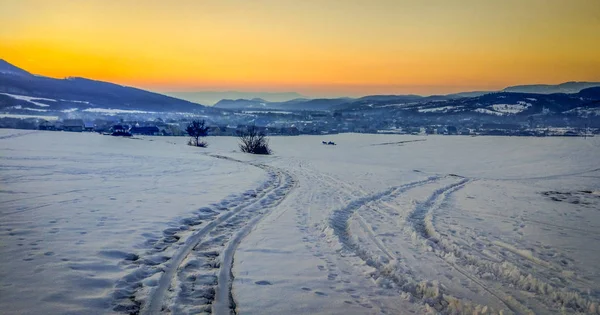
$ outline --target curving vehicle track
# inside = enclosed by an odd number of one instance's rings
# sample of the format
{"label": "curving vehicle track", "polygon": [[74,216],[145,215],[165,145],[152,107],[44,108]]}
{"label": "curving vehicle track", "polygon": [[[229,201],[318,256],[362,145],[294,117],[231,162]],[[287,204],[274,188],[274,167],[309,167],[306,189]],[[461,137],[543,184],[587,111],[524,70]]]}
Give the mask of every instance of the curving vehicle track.
{"label": "curving vehicle track", "polygon": [[[273,167],[261,164],[251,164],[262,169],[267,173],[268,179],[262,186],[234,198],[230,198],[212,206],[199,209],[196,216],[181,221],[185,226],[178,229],[171,228],[164,231],[164,238],[156,242],[151,250],[144,256],[135,258],[133,262],[139,264],[139,268],[118,283],[114,294],[115,300],[113,310],[135,314],[155,314],[213,312],[219,314],[235,313],[235,303],[231,294],[232,278],[231,270],[235,251],[241,241],[259,221],[283,200],[295,186],[295,179],[286,172]],[[218,155],[212,157],[243,163],[245,162]],[[185,238],[184,243],[178,242]]]}

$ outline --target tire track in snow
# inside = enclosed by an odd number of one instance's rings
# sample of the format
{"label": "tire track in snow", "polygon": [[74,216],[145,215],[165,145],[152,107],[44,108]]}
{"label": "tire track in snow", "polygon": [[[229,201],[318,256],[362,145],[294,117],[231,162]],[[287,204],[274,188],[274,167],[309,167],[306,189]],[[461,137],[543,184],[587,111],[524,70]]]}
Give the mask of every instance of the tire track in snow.
{"label": "tire track in snow", "polygon": [[[544,307],[535,309],[554,308],[564,308],[579,312],[596,314],[600,308],[595,298],[582,293],[571,291],[558,290],[550,284],[525,273],[515,266],[507,262],[484,259],[475,255],[469,251],[460,250],[458,244],[449,244],[447,240],[435,230],[433,212],[437,209],[455,192],[474,179],[468,179],[461,176],[450,175],[464,180],[437,191],[424,202],[417,205],[417,209],[409,216],[418,242],[424,245],[450,267],[496,299],[509,310],[518,314],[527,314],[533,312],[507,292],[512,291],[520,295],[519,290],[527,291],[534,294]],[[344,229],[339,229],[342,236],[340,240],[346,249],[350,249],[367,263],[380,270],[381,275],[386,276],[388,266],[381,264],[367,252],[353,244]],[[363,205],[359,205],[354,214],[347,215],[347,219],[356,218],[361,227],[369,236],[371,243],[388,257],[390,252],[378,239],[358,210]],[[426,284],[416,291],[410,288],[409,292],[423,295],[423,291],[429,290]],[[386,201],[375,198],[370,202],[376,202],[383,206],[388,207]],[[576,175],[581,173],[547,176],[542,178],[550,178]],[[499,280],[503,288],[513,288],[508,291],[496,288]],[[383,215],[375,205],[368,208]],[[409,279],[399,277],[397,283],[400,284]],[[476,304],[467,307],[478,307]],[[594,168],[591,172],[598,171]]]}
{"label": "tire track in snow", "polygon": [[361,226],[367,233],[370,237],[371,239],[382,252],[391,260],[395,260],[396,258],[391,252],[377,237],[371,227],[367,224],[365,220],[360,214],[361,213],[357,213],[356,216],[358,221]]}
{"label": "tire track in snow", "polygon": [[[376,278],[391,281],[398,287],[403,294],[408,294],[440,312],[452,311],[454,307],[458,307],[464,311],[470,310],[482,312],[492,311],[488,307],[475,304],[447,295],[444,289],[434,282],[417,280],[412,278],[411,273],[402,268],[395,273],[397,257],[380,241],[361,215],[358,210],[371,203],[379,202],[388,206],[384,199],[388,197],[396,197],[409,190],[438,180],[442,177],[433,177],[426,180],[407,184],[402,186],[389,189],[357,200],[347,207],[336,212],[329,223],[345,249],[353,252],[369,265],[377,270]],[[438,189],[424,202],[417,205],[417,209],[408,216],[407,220],[421,237],[428,239],[433,228],[431,224],[427,223],[431,216],[430,211],[448,195],[464,186],[469,180],[464,178],[457,182]],[[361,248],[353,242],[349,230],[349,221],[352,216],[356,217],[361,229],[365,231],[368,237],[368,241],[374,245],[393,262],[378,259],[366,250]],[[511,299],[503,297],[488,288],[479,281],[468,274],[461,268],[453,266],[456,270],[475,283],[506,307],[514,312],[515,308],[506,301]],[[461,177],[451,175],[447,177]]]}
{"label": "tire track in snow", "polygon": [[34,131],[32,132],[25,132],[12,134],[1,136],[0,135],[0,140],[15,138],[24,136],[37,133],[40,131]]}
{"label": "tire track in snow", "polygon": [[[346,304],[359,306],[372,313],[390,314],[385,312],[385,308],[376,297],[378,289],[369,278],[356,279],[351,276],[354,268],[352,261],[339,261],[337,253],[330,247],[331,241],[327,232],[329,228],[329,218],[333,210],[342,207],[347,204],[349,200],[358,196],[365,196],[364,192],[355,188],[351,185],[321,171],[316,171],[309,166],[296,169],[294,173],[299,180],[302,190],[298,195],[303,197],[301,202],[307,206],[296,208],[296,225],[302,234],[302,241],[305,247],[316,260],[314,265],[322,275],[325,282],[318,284],[314,283],[300,288],[306,292],[314,292],[314,294],[330,294],[335,295]],[[313,210],[315,204],[318,211]]]}
{"label": "tire track in snow", "polygon": [[472,180],[458,176],[454,176],[464,178],[458,182],[452,184],[435,190],[431,196],[424,202],[418,204],[414,211],[408,216],[407,221],[411,223],[413,228],[419,237],[425,240],[425,246],[432,250],[439,257],[455,270],[470,280],[499,301],[508,309],[516,314],[522,314],[531,312],[528,308],[522,305],[511,296],[508,296],[503,293],[492,289],[467,271],[454,262],[446,259],[447,252],[439,252],[438,244],[442,238],[435,228],[433,221],[433,212],[443,204],[452,194],[461,189]]}
{"label": "tire track in snow", "polygon": [[[378,198],[374,198],[363,205],[376,202],[380,203],[382,206],[393,209],[394,207],[386,201],[386,197],[397,197],[408,190],[433,182],[444,177],[448,177],[463,178],[460,181],[438,189],[424,202],[417,205],[417,209],[411,213],[406,219],[424,239],[430,239],[433,234],[437,234],[433,225],[433,217],[432,210],[437,207],[454,192],[462,188],[471,180],[458,175],[451,174],[451,175],[431,177],[419,185],[406,184],[410,187],[398,187],[384,191],[383,193],[376,194]],[[352,244],[357,255],[370,265],[379,270],[381,276],[391,276],[392,280],[399,284],[403,284],[416,281],[413,279],[399,277],[390,274],[389,268],[398,258],[379,239],[367,222],[362,216],[357,208],[351,217],[355,217],[363,231],[368,234],[369,241],[373,244],[393,262],[388,265],[379,264],[377,260],[369,256],[367,252],[357,247],[357,244]],[[494,291],[486,286],[462,268],[451,262],[447,262],[454,269],[465,277],[469,279],[498,300],[508,309],[516,313],[528,312],[527,308],[523,307],[511,297]],[[434,294],[431,291],[440,290],[427,281],[421,281],[416,288],[409,286],[408,292],[419,298],[424,298],[428,295]],[[476,305],[466,301],[462,307],[469,309],[484,309],[484,306]],[[370,206],[368,209],[373,211],[386,218],[393,219],[386,213],[381,211],[375,206]],[[443,305],[438,305],[438,311],[440,307],[446,307]],[[403,266],[406,268],[410,266]]]}
{"label": "tire track in snow", "polygon": [[[600,168],[592,168],[594,169],[583,170],[575,172],[558,174],[547,175],[541,176],[521,177],[509,178],[496,178],[481,176],[476,177],[468,176],[471,180],[481,180],[500,181],[513,182],[524,181],[537,180],[558,179],[564,177],[570,177],[583,176],[592,173],[600,172]],[[438,173],[421,171],[422,170],[416,170],[414,171],[433,176],[443,176]],[[467,178],[467,176],[456,175],[454,173],[453,176]]]}
{"label": "tire track in snow", "polygon": [[599,302],[588,294],[584,294],[574,291],[556,288],[550,283],[524,272],[517,266],[509,262],[499,262],[488,260],[484,260],[468,252],[462,251],[459,246],[441,235],[435,230],[431,213],[440,207],[451,195],[470,181],[465,179],[460,186],[452,185],[449,190],[437,195],[437,200],[431,198],[423,204],[427,206],[415,209],[415,214],[411,215],[413,222],[417,221],[413,226],[418,236],[426,247],[449,265],[489,293],[499,299],[513,312],[517,314],[530,314],[534,312],[518,301],[513,296],[491,289],[485,283],[487,278],[491,277],[495,280],[527,292],[534,294],[538,301],[550,309],[562,308],[577,312],[600,314]]}
{"label": "tire track in snow", "polygon": [[394,193],[401,193],[413,188],[438,180],[440,178],[436,176],[424,180],[413,182],[397,187],[393,187],[383,191],[357,199],[351,202],[344,208],[333,211],[332,215],[329,220],[329,224],[330,226],[338,237],[342,245],[350,249],[354,246],[350,239],[350,235],[348,230],[348,226],[350,218],[357,210],[366,204],[383,198]]}
{"label": "tire track in snow", "polygon": [[[234,254],[242,240],[246,237],[261,219],[263,219],[267,212],[267,211],[251,220],[237,232],[229,242],[222,255],[223,257],[218,279],[218,285],[216,291],[216,298],[213,307],[214,313],[219,314],[235,313],[235,302],[232,294],[233,274],[232,269],[234,261]],[[266,206],[268,209],[272,209],[281,203],[284,199],[295,186],[295,181],[288,173],[280,173],[281,185],[281,190],[276,192],[276,196],[272,203]]]}
{"label": "tire track in snow", "polygon": [[461,181],[435,190],[431,196],[424,202],[417,205],[416,209],[408,216],[407,221],[411,223],[419,234],[424,238],[429,239],[435,232],[428,216],[431,216],[431,211],[434,206],[443,199],[442,197],[450,194],[461,188],[470,181],[467,179],[462,179]]}
{"label": "tire track in snow", "polygon": [[[149,303],[142,308],[142,314],[155,314],[164,310],[164,304],[167,292],[172,287],[175,276],[181,268],[184,261],[196,246],[200,244],[206,235],[225,225],[227,229],[223,235],[231,239],[225,249],[218,255],[222,257],[218,267],[219,273],[215,290],[216,294],[212,293],[208,300],[212,306],[214,312],[218,314],[235,313],[235,305],[231,294],[233,257],[234,253],[242,239],[267,211],[260,213],[260,209],[269,209],[278,205],[292,188],[294,181],[291,176],[267,166],[258,164],[250,164],[263,169],[277,176],[277,184],[262,195],[249,204],[228,210],[225,214],[212,221],[188,239],[184,245],[170,261],[150,299]],[[258,216],[249,222],[245,220],[237,221],[233,219],[246,212],[258,212]],[[213,157],[242,163],[244,162],[223,156],[213,155]],[[243,229],[235,234],[238,228]],[[174,306],[180,308],[181,304]]]}
{"label": "tire track in snow", "polygon": [[[156,279],[156,275],[163,273],[168,267],[172,257],[176,256],[178,252],[177,246],[182,246],[179,241],[181,238],[190,237],[205,228],[206,224],[229,214],[230,210],[243,209],[261,199],[277,186],[277,178],[271,173],[269,178],[259,187],[234,197],[225,199],[208,207],[203,207],[196,211],[195,216],[186,218],[174,223],[170,223],[171,227],[163,231],[163,237],[156,237],[149,234],[147,244],[152,247],[141,257],[136,258],[132,263],[139,267],[116,283],[116,289],[113,295],[115,299],[113,310],[133,314],[139,314],[142,303],[147,309],[147,303],[143,303],[147,296],[151,296],[152,288],[156,287],[162,275]],[[211,253],[205,253],[207,257],[214,259],[219,257]],[[216,228],[214,223],[211,228]]]}
{"label": "tire track in snow", "polygon": [[[130,314],[187,313],[196,313],[205,311],[223,314],[235,313],[235,303],[231,295],[233,256],[240,242],[269,210],[277,206],[295,186],[295,179],[285,172],[266,165],[247,163],[265,170],[269,176],[268,180],[255,190],[248,191],[238,196],[228,198],[216,204],[199,209],[196,216],[181,220],[182,225],[178,228],[169,228],[162,232],[165,236],[160,240],[152,242],[153,248],[142,257],[136,257],[125,264],[139,264],[137,269],[118,282],[114,294],[113,310]],[[240,163],[245,163],[228,157],[220,156],[212,156]],[[178,240],[188,234],[183,245]]]}

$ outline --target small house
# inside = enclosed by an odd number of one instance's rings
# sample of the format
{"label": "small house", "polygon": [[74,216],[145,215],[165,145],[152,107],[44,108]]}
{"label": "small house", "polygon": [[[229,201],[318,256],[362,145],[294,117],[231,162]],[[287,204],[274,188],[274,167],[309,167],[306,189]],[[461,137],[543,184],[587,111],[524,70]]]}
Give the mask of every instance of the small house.
{"label": "small house", "polygon": [[133,135],[129,132],[130,129],[128,125],[124,125],[120,124],[119,125],[115,125],[111,128],[112,130],[112,136],[120,136],[129,137]]}
{"label": "small house", "polygon": [[44,120],[40,122],[39,126],[39,130],[56,130],[55,124],[51,122]]}
{"label": "small house", "polygon": [[82,119],[65,119],[63,122],[63,130],[73,132],[81,132],[85,129],[85,125]]}
{"label": "small house", "polygon": [[110,129],[114,132],[128,132],[130,128],[129,127],[128,125],[118,124],[116,125],[112,125],[114,126]]}
{"label": "small house", "polygon": [[84,123],[84,130],[87,132],[93,132],[95,128],[95,124],[93,122],[87,121],[85,122]]}

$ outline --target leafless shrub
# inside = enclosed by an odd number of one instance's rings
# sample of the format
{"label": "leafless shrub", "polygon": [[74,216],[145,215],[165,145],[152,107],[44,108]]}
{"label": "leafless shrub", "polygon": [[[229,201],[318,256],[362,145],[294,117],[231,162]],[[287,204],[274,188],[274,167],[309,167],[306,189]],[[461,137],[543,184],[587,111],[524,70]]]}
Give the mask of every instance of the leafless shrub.
{"label": "leafless shrub", "polygon": [[258,130],[255,126],[247,127],[247,130],[238,132],[238,135],[240,142],[239,146],[242,152],[254,154],[268,155],[272,154],[266,135]]}

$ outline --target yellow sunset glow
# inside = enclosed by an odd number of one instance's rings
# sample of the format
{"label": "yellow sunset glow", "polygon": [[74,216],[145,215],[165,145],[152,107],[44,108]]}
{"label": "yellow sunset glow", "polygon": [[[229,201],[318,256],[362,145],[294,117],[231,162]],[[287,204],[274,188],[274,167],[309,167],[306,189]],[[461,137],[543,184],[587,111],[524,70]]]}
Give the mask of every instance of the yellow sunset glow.
{"label": "yellow sunset glow", "polygon": [[34,73],[54,77],[79,76],[160,91],[230,90],[276,91],[295,91],[311,95],[360,95],[380,93],[408,93],[427,94],[499,88],[516,84],[539,83],[557,83],[565,81],[600,81],[600,2],[596,0],[500,0],[420,1],[398,0],[362,1],[354,0],[259,1],[147,0],[104,1],[97,0],[0,0],[0,58]]}

